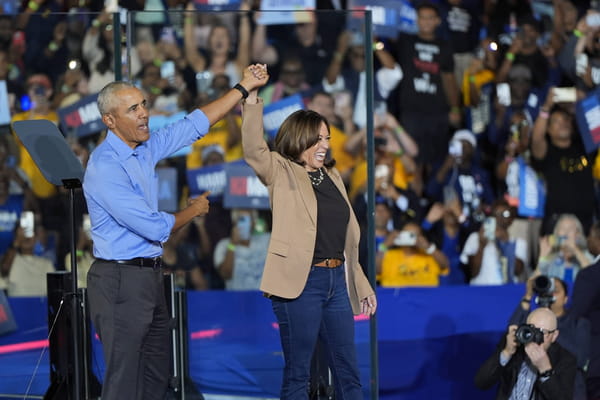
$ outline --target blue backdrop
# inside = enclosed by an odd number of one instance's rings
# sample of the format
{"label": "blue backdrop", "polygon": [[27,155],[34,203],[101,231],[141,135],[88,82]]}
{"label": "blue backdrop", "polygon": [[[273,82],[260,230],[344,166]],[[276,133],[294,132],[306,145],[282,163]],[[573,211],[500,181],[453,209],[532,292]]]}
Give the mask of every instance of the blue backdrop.
{"label": "blue backdrop", "polygon": [[[495,392],[480,392],[473,385],[473,376],[479,365],[489,356],[504,330],[509,317],[524,292],[523,284],[494,287],[476,287],[460,286],[425,289],[378,289],[379,308],[377,318],[379,357],[380,397],[384,399],[492,399]],[[257,292],[213,292],[188,292],[190,351],[190,375],[201,391],[207,393],[268,397],[278,397],[283,362],[276,323],[268,301]],[[49,364],[47,351],[37,345],[46,338],[47,330],[46,300],[42,298],[13,298],[9,300],[19,328],[16,332],[0,337],[0,393],[26,394],[43,395],[49,384]],[[356,319],[356,341],[365,396],[369,396],[370,361],[369,348],[369,320]],[[94,339],[93,369],[99,376],[102,372],[103,364],[98,341]],[[33,349],[14,348],[14,344],[30,345]]]}

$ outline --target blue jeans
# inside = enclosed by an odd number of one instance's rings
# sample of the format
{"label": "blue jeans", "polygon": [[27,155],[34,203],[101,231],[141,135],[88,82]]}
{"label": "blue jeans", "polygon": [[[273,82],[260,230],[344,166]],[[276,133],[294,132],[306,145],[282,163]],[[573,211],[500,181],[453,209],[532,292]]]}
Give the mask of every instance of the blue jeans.
{"label": "blue jeans", "polygon": [[272,296],[272,306],[278,322],[285,363],[281,393],[281,399],[308,399],[311,360],[318,336],[324,342],[329,364],[333,376],[337,400],[362,399],[362,394],[354,341],[354,320],[346,286],[344,265],[334,268],[312,267],[305,288],[297,299],[285,299]]}

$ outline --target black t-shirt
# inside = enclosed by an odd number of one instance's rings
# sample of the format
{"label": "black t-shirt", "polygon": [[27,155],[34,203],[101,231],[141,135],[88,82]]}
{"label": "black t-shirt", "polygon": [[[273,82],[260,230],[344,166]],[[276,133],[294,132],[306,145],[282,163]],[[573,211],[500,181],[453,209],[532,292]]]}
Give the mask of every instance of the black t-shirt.
{"label": "black t-shirt", "polygon": [[524,54],[516,54],[513,65],[520,64],[526,65],[532,73],[532,86],[539,88],[543,88],[547,83],[549,71],[549,66],[546,58],[538,48],[534,53],[526,55]]}
{"label": "black t-shirt", "polygon": [[476,48],[479,43],[479,33],[481,26],[479,15],[481,14],[481,2],[475,1],[470,4],[458,6],[451,6],[448,4],[443,4],[442,7],[444,16],[443,25],[446,34],[452,46],[453,53],[464,53],[471,52]]}
{"label": "black t-shirt", "polygon": [[442,73],[453,73],[454,64],[450,48],[448,44],[439,40],[424,40],[415,35],[402,35],[398,38],[395,55],[404,75],[399,87],[399,104],[402,112],[411,111],[442,113],[448,111],[448,105],[442,81]]}
{"label": "black t-shirt", "polygon": [[[350,214],[350,210],[344,198],[328,175],[324,173],[324,179],[319,185],[313,186],[317,200],[317,228],[315,250],[313,257],[313,264],[317,263],[328,258],[333,258],[344,260],[344,253],[346,233]],[[308,173],[315,178],[319,178],[319,172]]]}
{"label": "black t-shirt", "polygon": [[533,159],[533,165],[545,178],[547,189],[545,217],[550,218],[553,214],[574,213],[584,225],[593,216],[595,199],[594,192],[592,170],[593,158],[587,155],[580,139],[577,135],[569,148],[559,148],[555,146],[547,138],[548,149],[544,160]]}

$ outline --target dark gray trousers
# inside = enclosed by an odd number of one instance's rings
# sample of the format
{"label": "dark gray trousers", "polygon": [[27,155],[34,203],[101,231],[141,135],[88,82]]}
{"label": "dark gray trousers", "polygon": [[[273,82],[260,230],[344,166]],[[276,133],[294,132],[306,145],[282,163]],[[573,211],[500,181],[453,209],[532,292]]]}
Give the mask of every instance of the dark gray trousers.
{"label": "dark gray trousers", "polygon": [[169,327],[169,317],[165,299],[162,270],[144,267],[124,265],[96,260],[88,273],[87,286],[91,319],[102,343],[106,367],[102,391],[102,400],[163,400],[167,389],[169,374],[170,352]]}

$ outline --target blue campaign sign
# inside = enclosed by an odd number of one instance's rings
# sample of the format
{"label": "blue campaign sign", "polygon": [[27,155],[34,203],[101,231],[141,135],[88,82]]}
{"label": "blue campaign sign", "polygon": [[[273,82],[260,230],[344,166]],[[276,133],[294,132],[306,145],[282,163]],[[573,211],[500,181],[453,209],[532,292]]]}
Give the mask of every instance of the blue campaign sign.
{"label": "blue campaign sign", "polygon": [[227,186],[224,195],[224,208],[230,208],[261,209],[268,209],[270,206],[269,201],[268,190],[257,177],[251,167],[245,163],[230,164],[226,165]]}
{"label": "blue campaign sign", "polygon": [[228,11],[239,10],[240,6],[241,0],[194,0],[194,5],[197,10],[208,11]]}
{"label": "blue campaign sign", "polygon": [[595,91],[584,99],[576,103],[576,119],[583,142],[587,153],[593,153],[600,145],[600,100],[598,91]]}
{"label": "blue campaign sign", "polygon": [[173,167],[162,167],[155,169],[158,177],[158,210],[172,213],[178,210],[177,176],[177,170]]}
{"label": "blue campaign sign", "polygon": [[364,15],[363,10],[371,10],[374,35],[379,37],[396,38],[402,24],[406,24],[402,18],[404,5],[405,1],[395,0],[349,0],[350,6],[347,8],[354,10],[348,14],[347,28],[351,30],[362,30]]}
{"label": "blue campaign sign", "polygon": [[93,134],[106,128],[101,119],[101,116],[96,103],[98,94],[91,94],[73,104],[58,110],[58,114],[60,119],[60,124],[64,134],[72,134],[81,137]]}
{"label": "blue campaign sign", "polygon": [[9,304],[3,290],[0,290],[0,335],[11,333],[17,329],[17,325],[16,323]]}
{"label": "blue campaign sign", "polygon": [[263,116],[264,128],[271,139],[275,137],[280,126],[287,117],[295,111],[305,108],[302,97],[298,94],[289,96],[279,101],[270,104],[264,107]]}
{"label": "blue campaign sign", "polygon": [[313,18],[313,15],[305,10],[314,10],[316,1],[314,0],[261,0],[259,18],[257,22],[262,25],[294,24],[311,22]]}
{"label": "blue campaign sign", "polygon": [[405,33],[416,34],[418,30],[417,23],[417,15],[416,10],[411,3],[407,0],[401,0],[401,5],[398,18],[398,30]]}
{"label": "blue campaign sign", "polygon": [[220,198],[223,194],[226,183],[225,163],[216,165],[187,170],[187,180],[190,192],[190,196],[197,196],[207,191],[211,192],[209,199],[214,198]]}

